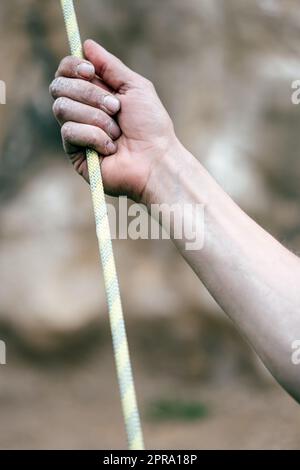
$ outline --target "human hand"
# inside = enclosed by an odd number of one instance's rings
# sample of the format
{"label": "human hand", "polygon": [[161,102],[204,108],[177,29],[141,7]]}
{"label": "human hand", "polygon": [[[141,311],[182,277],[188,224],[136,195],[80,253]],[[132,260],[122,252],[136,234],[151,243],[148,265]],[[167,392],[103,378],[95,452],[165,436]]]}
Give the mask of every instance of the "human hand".
{"label": "human hand", "polygon": [[118,59],[92,40],[87,40],[84,44],[84,52],[86,60],[70,57],[63,59],[56,74],[56,78],[50,86],[50,91],[55,100],[53,108],[56,117],[62,126],[61,130],[65,150],[70,157],[76,170],[88,181],[88,173],[85,152],[86,147],[95,149],[99,154],[101,169],[105,191],[112,195],[127,195],[136,201],[143,202],[148,191],[154,191],[148,186],[155,184],[154,171],[159,178],[159,167],[177,141],[171,120],[160,100],[151,82],[131,70]]}

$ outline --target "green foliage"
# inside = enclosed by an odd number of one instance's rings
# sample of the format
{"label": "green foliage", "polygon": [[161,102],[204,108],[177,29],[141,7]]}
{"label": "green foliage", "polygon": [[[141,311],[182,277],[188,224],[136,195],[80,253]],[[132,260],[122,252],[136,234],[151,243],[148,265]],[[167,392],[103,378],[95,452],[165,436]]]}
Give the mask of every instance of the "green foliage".
{"label": "green foliage", "polygon": [[179,399],[158,399],[150,404],[147,415],[148,415],[149,419],[157,421],[168,421],[172,420],[183,421],[193,421],[205,418],[208,414],[208,409],[206,405],[200,402],[192,401],[183,401]]}

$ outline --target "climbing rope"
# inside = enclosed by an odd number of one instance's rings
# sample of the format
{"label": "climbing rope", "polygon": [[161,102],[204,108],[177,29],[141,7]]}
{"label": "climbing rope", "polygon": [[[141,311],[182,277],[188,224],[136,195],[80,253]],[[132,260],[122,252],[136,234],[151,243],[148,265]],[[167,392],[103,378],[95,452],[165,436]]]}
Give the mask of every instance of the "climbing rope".
{"label": "climbing rope", "polygon": [[[120,296],[118,280],[115,265],[105,198],[98,154],[91,149],[87,149],[86,153],[95,220],[96,224],[96,230],[103,270],[105,287],[109,313],[116,367],[120,391],[121,400],[128,441],[128,446],[130,450],[138,450],[144,448],[142,434],[133,378],[121,301]],[[61,0],[61,4],[71,51],[72,55],[81,58],[83,57],[82,46],[73,0]]]}

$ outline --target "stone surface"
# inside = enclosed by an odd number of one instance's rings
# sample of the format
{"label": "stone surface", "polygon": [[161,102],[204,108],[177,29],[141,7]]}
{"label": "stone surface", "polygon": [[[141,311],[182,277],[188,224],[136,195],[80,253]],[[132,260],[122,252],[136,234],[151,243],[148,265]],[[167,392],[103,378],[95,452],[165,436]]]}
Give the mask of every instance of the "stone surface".
{"label": "stone surface", "polygon": [[[299,128],[300,108],[291,104],[291,81],[300,78],[299,54],[300,22],[298,1],[248,0],[230,0],[223,2],[216,0],[167,0],[163,2],[146,0],[103,0],[100,7],[96,0],[81,0],[77,5],[83,37],[94,37],[133,67],[153,80],[174,121],[179,137],[211,171],[224,187],[250,214],[295,251],[300,247],[299,211],[300,195]],[[36,347],[51,348],[64,341],[65,336],[94,328],[99,318],[105,318],[106,309],[88,189],[73,173],[63,159],[58,128],[51,114],[51,102],[47,89],[60,57],[68,52],[59,2],[21,1],[14,0],[0,5],[1,64],[1,79],[6,80],[8,93],[7,105],[0,108],[0,322],[8,325]],[[188,331],[191,313],[198,312],[199,326],[203,314],[217,316],[221,328],[224,320],[214,302],[169,242],[115,241],[115,249],[127,317],[186,318]]]}

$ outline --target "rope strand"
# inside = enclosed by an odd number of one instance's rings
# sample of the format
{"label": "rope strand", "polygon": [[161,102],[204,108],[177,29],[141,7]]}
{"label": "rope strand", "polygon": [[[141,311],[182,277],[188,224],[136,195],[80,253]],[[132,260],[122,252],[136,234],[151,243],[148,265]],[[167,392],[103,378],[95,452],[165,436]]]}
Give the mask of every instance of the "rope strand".
{"label": "rope strand", "polygon": [[[130,450],[139,450],[144,448],[143,439],[135,391],[124,320],[120,296],[118,280],[114,259],[111,237],[104,192],[98,154],[94,150],[87,149],[86,152],[93,205],[100,256],[101,257],[110,322],[116,367],[126,431],[128,440],[128,446]],[[82,46],[73,0],[61,0],[61,4],[72,56],[83,58]]]}

